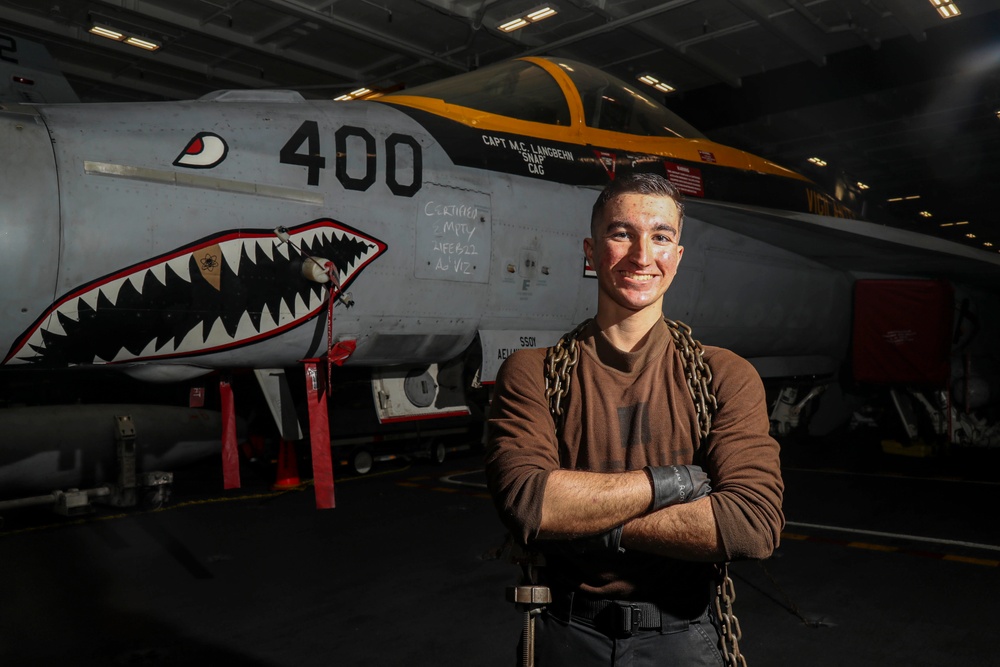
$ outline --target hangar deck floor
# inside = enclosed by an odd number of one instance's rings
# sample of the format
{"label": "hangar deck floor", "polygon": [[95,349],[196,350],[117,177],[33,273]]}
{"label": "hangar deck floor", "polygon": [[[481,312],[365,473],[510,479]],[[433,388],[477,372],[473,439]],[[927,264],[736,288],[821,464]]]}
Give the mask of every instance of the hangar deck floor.
{"label": "hangar deck floor", "polygon": [[[464,454],[438,467],[398,462],[383,464],[366,477],[337,479],[335,510],[315,511],[311,487],[273,494],[261,474],[245,470],[243,490],[223,493],[215,463],[177,473],[173,500],[163,511],[123,514],[104,512],[81,522],[25,511],[10,514],[0,534],[0,664],[13,667],[41,665],[237,665],[254,667],[360,665],[512,666],[520,618],[503,594],[516,575],[514,567],[487,557],[503,535],[486,495],[478,456]],[[990,608],[1000,589],[1000,534],[995,527],[1000,485],[997,451],[936,461],[887,457],[836,443],[801,442],[786,446],[783,455],[788,525],[776,556],[763,563],[746,562],[733,565],[745,651],[752,666],[871,667],[887,665],[929,666],[998,664]]]}

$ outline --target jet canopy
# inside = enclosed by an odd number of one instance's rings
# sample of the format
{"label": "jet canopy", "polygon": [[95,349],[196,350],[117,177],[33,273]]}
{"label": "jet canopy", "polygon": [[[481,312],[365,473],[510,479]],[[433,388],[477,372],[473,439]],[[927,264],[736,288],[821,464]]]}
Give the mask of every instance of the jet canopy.
{"label": "jet canopy", "polygon": [[[402,91],[398,95],[439,99],[446,103],[514,119],[567,127],[579,122],[591,128],[643,136],[677,138],[704,138],[703,134],[681,118],[634,86],[590,66],[564,59],[534,58],[506,61],[464,74]],[[565,77],[559,77],[552,71],[564,73]]]}

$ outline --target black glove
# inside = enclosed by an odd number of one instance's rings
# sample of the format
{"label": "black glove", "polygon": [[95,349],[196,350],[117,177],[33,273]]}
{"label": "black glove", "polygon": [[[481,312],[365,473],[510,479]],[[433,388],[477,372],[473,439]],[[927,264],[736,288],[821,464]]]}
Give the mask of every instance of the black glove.
{"label": "black glove", "polygon": [[673,505],[688,502],[707,495],[711,490],[710,481],[707,475],[698,465],[672,465],[670,466],[646,466],[644,469],[650,477],[653,490],[653,500],[650,511],[655,511]]}

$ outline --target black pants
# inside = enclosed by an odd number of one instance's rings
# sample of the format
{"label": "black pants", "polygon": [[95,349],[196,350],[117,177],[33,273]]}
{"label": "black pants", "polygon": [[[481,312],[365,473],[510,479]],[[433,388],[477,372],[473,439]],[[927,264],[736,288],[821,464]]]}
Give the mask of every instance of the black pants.
{"label": "black pants", "polygon": [[706,610],[700,617],[689,621],[666,622],[659,630],[639,630],[626,637],[615,636],[587,620],[546,611],[536,618],[535,667],[598,667],[719,667],[725,664],[718,647],[719,635]]}

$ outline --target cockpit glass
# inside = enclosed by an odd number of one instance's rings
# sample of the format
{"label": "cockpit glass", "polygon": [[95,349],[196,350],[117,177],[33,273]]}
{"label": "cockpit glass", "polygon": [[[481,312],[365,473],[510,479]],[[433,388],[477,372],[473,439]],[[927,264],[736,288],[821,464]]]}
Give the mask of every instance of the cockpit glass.
{"label": "cockpit glass", "polygon": [[444,102],[516,119],[556,125],[568,126],[570,122],[570,112],[563,93],[553,78],[540,67],[525,61],[508,61],[477,70],[464,75],[426,84],[402,91],[400,94],[430,97],[440,99]]}
{"label": "cockpit glass", "polygon": [[571,61],[556,60],[571,79],[580,94],[584,108],[586,125],[594,128],[643,136],[693,138],[704,138],[703,134],[678,116],[634,87],[597,69]]}

